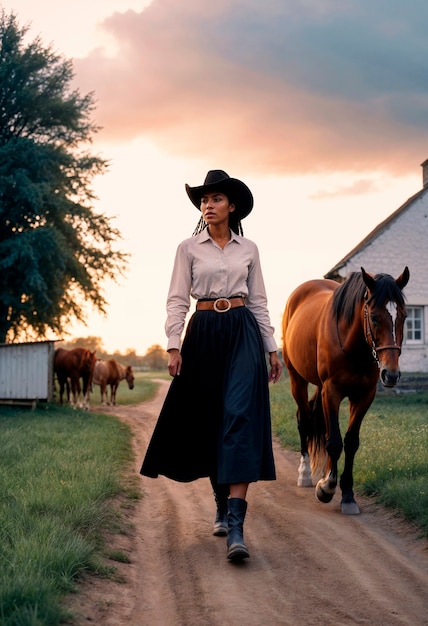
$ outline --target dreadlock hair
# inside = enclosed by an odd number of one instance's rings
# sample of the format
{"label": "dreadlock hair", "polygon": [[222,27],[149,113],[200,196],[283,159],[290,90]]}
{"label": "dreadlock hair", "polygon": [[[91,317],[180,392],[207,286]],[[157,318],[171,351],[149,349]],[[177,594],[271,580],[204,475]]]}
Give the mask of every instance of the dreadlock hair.
{"label": "dreadlock hair", "polygon": [[201,216],[193,233],[192,236],[195,236],[204,230],[207,226],[207,224],[204,219],[202,215]]}
{"label": "dreadlock hair", "polygon": [[229,214],[229,225],[232,230],[238,235],[243,236],[243,230],[241,221],[239,217],[235,217],[235,212]]}

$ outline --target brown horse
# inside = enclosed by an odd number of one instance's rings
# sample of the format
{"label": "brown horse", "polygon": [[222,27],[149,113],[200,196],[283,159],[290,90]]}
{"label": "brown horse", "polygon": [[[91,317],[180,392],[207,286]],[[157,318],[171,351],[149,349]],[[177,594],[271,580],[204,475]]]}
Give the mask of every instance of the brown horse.
{"label": "brown horse", "polygon": [[[312,486],[312,475],[323,471],[324,477],[317,482],[316,495],[321,502],[331,502],[337,486],[337,466],[344,444],[345,462],[339,485],[342,492],[341,509],[344,514],[358,514],[359,510],[353,495],[353,470],[354,458],[359,446],[359,435],[361,423],[375,396],[378,379],[386,387],[394,387],[400,378],[399,362],[406,312],[402,290],[409,281],[409,271],[407,267],[396,280],[386,274],[369,274],[363,269],[350,275],[343,285],[331,280],[311,280],[297,287],[288,299],[283,317],[283,357],[290,376],[291,390],[297,405],[297,420],[301,443],[301,458],[298,486]],[[339,423],[339,406],[346,396],[349,400],[350,413],[347,431],[343,443]],[[308,383],[316,386],[312,398],[308,399]]]}
{"label": "brown horse", "polygon": [[[54,359],[54,372],[56,373],[60,389],[60,403],[63,403],[64,388],[66,388],[68,402],[74,406],[78,406],[82,408],[89,409],[89,396],[91,387],[94,368],[96,361],[96,353],[84,348],[77,348],[70,350],[59,348],[55,350]],[[80,379],[82,379],[83,385],[83,391],[80,384]],[[84,396],[81,398],[82,390]],[[71,388],[71,399],[70,396],[70,386]]]}
{"label": "brown horse", "polygon": [[[120,381],[127,380],[129,390],[134,388],[134,375],[131,366],[125,367],[113,359],[109,360],[100,360],[102,359],[96,361],[92,383],[95,384],[100,385],[101,401],[102,404],[116,404],[116,394]],[[110,385],[110,402],[108,402],[107,386]]]}

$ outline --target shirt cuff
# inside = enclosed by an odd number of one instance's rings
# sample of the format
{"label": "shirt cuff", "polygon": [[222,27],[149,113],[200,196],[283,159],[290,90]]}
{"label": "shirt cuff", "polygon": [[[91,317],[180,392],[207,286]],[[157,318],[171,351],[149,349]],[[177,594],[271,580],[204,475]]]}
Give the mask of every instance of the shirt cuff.
{"label": "shirt cuff", "polygon": [[181,344],[181,340],[180,336],[171,336],[168,340],[167,347],[167,351],[168,351],[172,349],[176,349],[180,350]]}
{"label": "shirt cuff", "polygon": [[276,340],[272,337],[268,338],[263,338],[263,342],[265,351],[269,353],[271,352],[275,352],[278,350]]}

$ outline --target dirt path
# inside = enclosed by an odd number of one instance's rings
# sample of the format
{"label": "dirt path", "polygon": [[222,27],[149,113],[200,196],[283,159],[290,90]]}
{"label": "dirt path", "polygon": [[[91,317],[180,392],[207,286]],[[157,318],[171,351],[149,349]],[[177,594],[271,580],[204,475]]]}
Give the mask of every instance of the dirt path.
{"label": "dirt path", "polygon": [[[296,488],[298,455],[274,446],[278,481],[250,485],[245,535],[251,558],[238,565],[227,562],[225,539],[210,535],[215,509],[208,479],[188,484],[175,483],[162,477],[155,480],[141,477],[144,495],[132,514],[133,532],[127,536],[113,536],[111,545],[128,553],[131,563],[118,565],[123,583],[91,578],[73,600],[73,608],[80,615],[78,625],[115,626],[342,626],[361,624],[368,626],[428,626],[428,541],[417,538],[417,532],[365,500],[358,498],[362,513],[358,516],[343,516],[339,510],[339,494],[329,506],[317,503],[313,489]],[[159,393],[153,401],[139,405],[107,408],[132,427],[136,457],[134,470],[138,470],[169,382],[161,381]]]}

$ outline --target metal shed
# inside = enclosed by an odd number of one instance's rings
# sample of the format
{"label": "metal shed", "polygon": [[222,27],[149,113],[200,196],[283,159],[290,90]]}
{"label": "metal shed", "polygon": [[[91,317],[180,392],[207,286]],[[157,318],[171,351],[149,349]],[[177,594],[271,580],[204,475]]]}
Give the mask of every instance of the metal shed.
{"label": "metal shed", "polygon": [[54,341],[43,341],[39,342],[17,343],[6,343],[0,344],[0,404],[26,404],[33,405],[38,401],[51,401],[53,394],[53,375]]}

